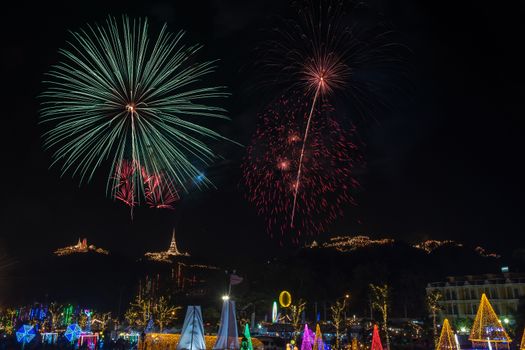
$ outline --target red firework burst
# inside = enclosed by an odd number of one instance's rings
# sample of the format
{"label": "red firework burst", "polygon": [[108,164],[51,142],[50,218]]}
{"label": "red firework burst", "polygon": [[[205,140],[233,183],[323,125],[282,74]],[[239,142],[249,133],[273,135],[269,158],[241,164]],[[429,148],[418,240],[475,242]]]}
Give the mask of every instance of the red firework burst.
{"label": "red firework burst", "polygon": [[[304,162],[308,161],[308,154],[319,140],[310,140],[312,133],[318,135],[320,130],[314,130],[318,126],[323,127],[322,123],[331,120],[315,121],[319,118],[328,118],[323,115],[325,108],[321,105],[329,103],[337,94],[344,94],[351,103],[347,108],[354,115],[369,115],[370,110],[381,104],[379,88],[386,79],[374,79],[393,64],[399,62],[399,55],[395,54],[400,45],[389,42],[388,37],[384,31],[357,30],[357,26],[349,24],[352,20],[346,11],[344,1],[319,1],[318,6],[313,5],[318,1],[306,1],[304,6],[298,5],[298,21],[285,21],[274,31],[275,37],[262,45],[259,71],[270,78],[272,84],[283,88],[286,93],[299,94],[305,102],[302,106],[300,117],[305,120],[296,119],[297,124],[303,128],[296,130],[301,139],[299,151],[294,155],[298,158],[280,161],[278,168],[284,170],[294,169],[295,175],[292,185],[290,208],[288,221],[292,228],[296,225],[295,220],[300,198],[307,194],[300,193],[307,187],[302,181],[305,175]],[[288,113],[297,113],[289,109]],[[372,74],[367,74],[372,69]]]}
{"label": "red firework burst", "polygon": [[[311,107],[309,102],[301,99],[286,99],[282,98],[261,115],[261,123],[251,144],[247,149],[248,153],[242,166],[244,182],[248,190],[246,197],[257,206],[258,213],[266,219],[268,232],[272,234],[277,231],[283,234],[290,232],[312,234],[321,232],[342,213],[345,204],[354,203],[353,192],[360,186],[354,173],[363,163],[356,145],[351,139],[355,132],[353,129],[347,131],[342,129],[332,116],[332,108],[326,104],[318,104],[314,109],[310,132],[307,143],[302,142],[305,127]],[[301,182],[297,182],[297,173],[302,161]],[[290,224],[293,209],[295,218],[292,228]],[[295,210],[293,204],[296,197]]]}
{"label": "red firework burst", "polygon": [[124,160],[116,166],[116,173],[114,177],[117,184],[115,190],[115,199],[119,200],[131,208],[133,208],[136,204],[136,198],[135,187],[133,179],[137,167],[135,163],[131,161]]}
{"label": "red firework burst", "polygon": [[143,169],[144,188],[145,194],[146,202],[150,208],[169,209],[173,209],[173,204],[180,199],[176,190],[174,184],[161,174],[149,174]]}
{"label": "red firework burst", "polygon": [[138,199],[139,193],[137,193],[134,183],[138,176],[137,172],[140,171],[140,177],[143,181],[144,197],[145,201],[150,208],[168,209],[172,209],[175,202],[180,200],[174,184],[161,173],[149,173],[145,168],[132,161],[125,160],[116,166],[116,172],[115,177],[117,185],[114,191],[116,199],[121,201],[132,209],[139,203]]}

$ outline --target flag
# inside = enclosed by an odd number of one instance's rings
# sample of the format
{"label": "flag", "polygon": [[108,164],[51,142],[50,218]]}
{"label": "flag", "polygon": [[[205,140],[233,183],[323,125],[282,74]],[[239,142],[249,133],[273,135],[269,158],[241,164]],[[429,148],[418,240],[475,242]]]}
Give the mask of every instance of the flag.
{"label": "flag", "polygon": [[235,285],[240,284],[243,280],[243,278],[235,274],[231,274],[230,277],[230,285]]}

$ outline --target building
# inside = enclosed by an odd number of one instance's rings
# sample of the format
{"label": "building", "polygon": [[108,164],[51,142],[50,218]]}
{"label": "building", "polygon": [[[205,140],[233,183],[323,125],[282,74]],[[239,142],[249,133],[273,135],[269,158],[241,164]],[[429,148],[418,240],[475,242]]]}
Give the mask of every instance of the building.
{"label": "building", "polygon": [[481,299],[482,293],[486,294],[494,309],[501,319],[507,319],[513,315],[518,309],[519,299],[525,297],[525,274],[508,272],[508,268],[504,268],[500,274],[471,275],[455,277],[447,277],[447,281],[429,283],[426,289],[427,295],[437,290],[442,296],[439,302],[441,309],[440,315],[441,319],[448,318],[448,319],[467,318],[474,319]]}

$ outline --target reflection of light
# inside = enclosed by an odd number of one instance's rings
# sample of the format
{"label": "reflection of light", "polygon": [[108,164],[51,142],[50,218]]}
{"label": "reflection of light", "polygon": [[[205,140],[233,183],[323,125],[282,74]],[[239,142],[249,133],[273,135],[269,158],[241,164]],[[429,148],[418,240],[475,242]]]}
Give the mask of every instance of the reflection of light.
{"label": "reflection of light", "polygon": [[225,300],[229,300],[229,295],[223,295],[222,298],[222,300],[227,301]]}

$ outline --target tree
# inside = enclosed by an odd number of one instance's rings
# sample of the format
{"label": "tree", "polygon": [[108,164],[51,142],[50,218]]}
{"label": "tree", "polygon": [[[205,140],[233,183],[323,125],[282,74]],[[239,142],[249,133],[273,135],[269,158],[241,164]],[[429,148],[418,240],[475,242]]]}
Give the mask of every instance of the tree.
{"label": "tree", "polygon": [[388,321],[389,299],[389,286],[386,284],[382,285],[378,285],[370,284],[371,295],[371,299],[372,307],[380,312],[382,317],[382,327],[385,335],[386,347],[389,350],[390,350],[390,342],[388,330]]}
{"label": "tree", "polygon": [[297,332],[298,334],[301,330],[301,318],[306,306],[306,302],[302,299],[299,299],[297,302],[290,305],[291,321],[292,324],[294,329],[294,339],[295,339]]}
{"label": "tree", "polygon": [[335,348],[338,349],[340,348],[340,334],[341,324],[344,320],[344,313],[346,308],[346,304],[349,297],[349,295],[345,295],[345,296],[339,299],[330,307],[332,319],[336,332],[336,341]]}
{"label": "tree", "polygon": [[439,303],[442,298],[442,294],[439,291],[435,290],[427,294],[426,301],[427,308],[430,313],[432,317],[433,323],[433,332],[434,346],[437,346],[438,340],[437,316],[437,313],[442,309]]}
{"label": "tree", "polygon": [[134,301],[131,302],[124,316],[129,325],[141,329],[145,328],[151,316],[151,301],[143,298],[139,295],[137,295]]}
{"label": "tree", "polygon": [[169,324],[169,323],[177,318],[177,311],[181,309],[181,307],[177,307],[172,304],[168,299],[162,296],[153,302],[152,307],[152,313],[154,321],[158,324],[160,332],[162,332],[165,326]]}

